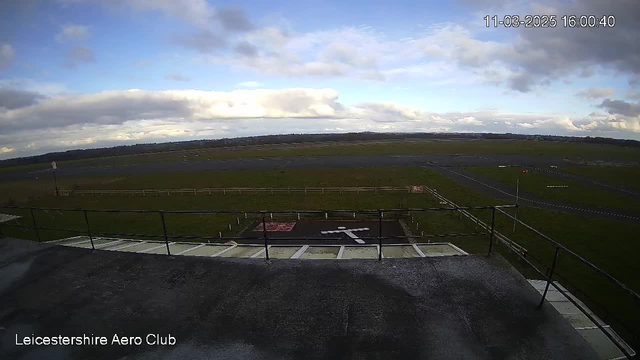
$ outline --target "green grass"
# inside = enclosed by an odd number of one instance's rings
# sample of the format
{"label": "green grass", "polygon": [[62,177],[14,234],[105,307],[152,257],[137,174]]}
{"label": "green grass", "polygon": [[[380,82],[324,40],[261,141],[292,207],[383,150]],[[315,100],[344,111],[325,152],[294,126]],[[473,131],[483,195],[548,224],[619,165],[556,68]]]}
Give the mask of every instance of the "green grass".
{"label": "green grass", "polygon": [[640,191],[640,167],[624,166],[579,166],[562,166],[558,168],[560,170],[572,173],[577,175],[584,176],[598,180],[603,180],[612,185],[621,185],[630,189]]}
{"label": "green grass", "polygon": [[[640,224],[602,219],[579,215],[526,207],[518,209],[518,218],[559,242],[618,279],[636,291],[640,291],[640,279],[636,275],[640,270],[640,264],[636,258],[640,245],[635,239],[640,231]],[[636,333],[640,333],[640,314],[637,310],[637,304],[630,296],[585,265],[566,254],[561,254],[556,270],[556,274],[569,281],[579,292],[579,297],[589,304],[601,317],[606,313],[600,310],[600,306],[631,327]],[[527,249],[531,258],[539,259],[541,266],[548,268],[551,264],[555,248],[549,243],[531,231],[517,225],[515,234],[512,233],[513,221],[503,215],[496,215],[496,229]],[[434,173],[430,180],[439,193],[458,204],[481,205],[492,201],[492,199],[482,196],[463,186],[452,182],[444,176]],[[524,262],[520,261],[503,246],[499,245],[496,249],[528,278],[540,278]],[[491,222],[488,214],[475,213],[487,222]],[[580,293],[588,295],[588,299]]]}
{"label": "green grass", "polygon": [[[60,167],[72,163],[95,165],[96,160],[102,165],[135,164],[153,162],[159,162],[212,159],[231,159],[255,157],[348,155],[392,154],[397,155],[428,154],[505,154],[542,155],[571,156],[587,158],[592,157],[610,157],[632,159],[640,159],[640,149],[611,145],[553,141],[521,140],[388,140],[390,141],[338,142],[295,144],[255,145],[229,148],[214,148],[175,152],[166,152],[106,157],[98,159],[85,159],[59,162]],[[11,167],[0,169],[4,171],[9,171],[15,169]],[[49,165],[43,164],[43,168]]]}
{"label": "green grass", "polygon": [[[515,167],[499,168],[496,166],[476,166],[467,168],[474,172],[474,173],[494,179],[508,185],[515,187],[517,178],[520,178],[520,190],[550,199],[566,201],[577,204],[581,204],[633,211],[640,211],[640,203],[630,200],[625,194],[609,191],[575,180],[547,175],[543,173],[531,172],[524,174],[520,173],[521,168]],[[564,185],[569,188],[547,188],[547,185]]]}
{"label": "green grass", "polygon": [[[426,184],[460,205],[490,205],[504,202],[477,193],[429,169],[418,167],[381,167],[379,168],[209,172],[139,175],[123,178],[76,178],[60,179],[63,186],[106,188],[200,187],[229,186],[336,186],[407,185]],[[71,208],[172,209],[326,209],[349,208],[428,207],[440,206],[430,195],[386,194],[308,194],[272,194],[258,194],[197,196],[145,197],[55,197],[32,198],[28,203],[34,206]],[[519,211],[518,217],[576,252],[636,290],[640,292],[640,279],[635,276],[640,270],[636,257],[640,245],[634,240],[640,232],[640,225],[539,209],[522,207]],[[560,256],[557,272],[599,303],[614,311],[617,317],[627,317],[634,323],[640,324],[640,316],[628,299],[591,270],[565,255]],[[162,234],[158,214],[92,214],[90,219],[94,231]],[[194,215],[167,215],[167,226],[170,234],[175,233],[215,235],[236,220],[234,216]],[[497,215],[497,229],[528,249],[530,255],[548,267],[553,255],[553,247],[536,235],[520,227],[511,235],[512,222],[502,215]],[[416,234],[423,230],[427,233],[471,232],[475,227],[451,212],[413,214],[418,218],[420,226]],[[69,227],[81,231],[85,230],[84,218],[80,214],[62,215],[55,212],[35,212],[39,226]],[[433,239],[432,241],[450,241],[472,253],[484,253],[487,248],[487,237]],[[501,245],[496,249],[528,276],[533,277],[532,272]],[[39,187],[47,188],[47,183],[21,182],[4,188],[14,193],[20,192],[19,185],[32,190]],[[3,227],[4,234],[25,238],[34,238],[33,232],[20,233],[16,230]],[[43,240],[72,235],[50,232],[42,232]],[[490,222],[490,211],[476,212],[485,221]],[[22,223],[29,223],[29,214],[23,211]]]}

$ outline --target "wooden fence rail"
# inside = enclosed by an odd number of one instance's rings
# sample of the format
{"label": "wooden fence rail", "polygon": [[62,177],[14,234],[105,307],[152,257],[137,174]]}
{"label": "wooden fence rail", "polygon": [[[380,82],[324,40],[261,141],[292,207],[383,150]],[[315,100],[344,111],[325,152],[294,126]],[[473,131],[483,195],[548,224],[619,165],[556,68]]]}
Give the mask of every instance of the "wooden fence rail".
{"label": "wooden fence rail", "polygon": [[201,195],[224,194],[251,194],[266,193],[270,194],[283,193],[326,194],[324,193],[376,193],[407,193],[411,194],[416,193],[422,194],[425,193],[424,187],[420,186],[414,186],[392,187],[290,187],[285,188],[281,187],[240,187],[218,188],[184,188],[162,189],[143,189],[85,190],[59,190],[60,196],[120,196],[124,195],[131,196],[160,196],[183,195],[190,195],[194,196]]}

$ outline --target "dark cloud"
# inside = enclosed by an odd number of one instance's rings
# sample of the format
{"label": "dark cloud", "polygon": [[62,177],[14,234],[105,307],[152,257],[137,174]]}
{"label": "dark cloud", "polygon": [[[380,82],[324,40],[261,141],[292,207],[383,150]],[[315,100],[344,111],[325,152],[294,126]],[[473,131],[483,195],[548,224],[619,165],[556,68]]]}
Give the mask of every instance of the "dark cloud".
{"label": "dark cloud", "polygon": [[620,115],[633,117],[640,116],[640,103],[631,103],[619,100],[614,100],[606,99],[598,106],[604,109],[609,113],[613,115],[618,114]]}
{"label": "dark cloud", "polygon": [[171,73],[173,74],[168,74],[165,76],[165,80],[166,79],[177,81],[188,82],[192,80],[191,77],[180,75],[181,74]]}
{"label": "dark cloud", "polygon": [[257,47],[250,43],[245,41],[241,41],[243,42],[238,43],[235,48],[235,52],[240,55],[250,57],[254,57],[258,55],[258,51]]}
{"label": "dark cloud", "polygon": [[78,65],[84,64],[91,63],[95,62],[94,51],[90,48],[82,46],[78,46],[70,49],[66,54],[66,61],[65,65],[68,67],[74,67]]}
{"label": "dark cloud", "polygon": [[227,41],[222,37],[208,30],[203,30],[198,32],[186,35],[178,35],[173,38],[173,42],[181,46],[203,53],[211,53],[224,48],[227,46]]}
{"label": "dark cloud", "polygon": [[520,73],[522,74],[517,74],[510,77],[507,81],[509,87],[514,90],[521,92],[527,92],[531,91],[536,82],[535,77],[530,75],[527,73]]}
{"label": "dark cloud", "polygon": [[14,109],[28,106],[36,103],[40,100],[47,97],[43,95],[35,92],[6,88],[0,88],[0,108],[10,109]]}
{"label": "dark cloud", "polygon": [[232,8],[223,8],[217,10],[214,16],[220,22],[224,29],[228,31],[239,32],[245,32],[254,29],[254,26],[248,18],[242,9]]}
{"label": "dark cloud", "polygon": [[[509,57],[503,54],[502,59],[513,67],[516,71],[537,77],[538,80],[552,79],[573,74],[585,75],[589,72],[580,73],[580,69],[595,67],[608,67],[633,76],[640,74],[640,47],[637,42],[640,37],[640,23],[637,19],[637,14],[640,14],[640,1],[630,0],[603,1],[599,0],[583,0],[563,3],[553,10],[558,17],[558,25],[551,29],[520,29],[521,41],[514,46]],[[611,15],[615,16],[616,23],[614,28],[574,29],[564,27],[560,17],[565,14],[576,14]]]}

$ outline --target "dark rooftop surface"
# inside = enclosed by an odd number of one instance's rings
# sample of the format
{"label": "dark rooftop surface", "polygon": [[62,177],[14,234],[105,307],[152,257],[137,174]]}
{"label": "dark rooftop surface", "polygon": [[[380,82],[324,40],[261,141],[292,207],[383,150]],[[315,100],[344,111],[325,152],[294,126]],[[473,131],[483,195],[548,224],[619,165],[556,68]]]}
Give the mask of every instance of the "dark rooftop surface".
{"label": "dark rooftop surface", "polygon": [[[548,304],[538,311],[539,294],[502,257],[467,256],[405,259],[363,260],[276,260],[268,264],[263,260],[204,258],[123,253],[48,245],[13,239],[0,239],[0,359],[284,359],[368,358],[391,359],[596,359],[595,353],[576,331]],[[170,335],[176,338],[176,346],[85,346],[15,346],[16,336],[76,336],[84,334],[107,337],[110,342],[114,334],[122,336]]]}

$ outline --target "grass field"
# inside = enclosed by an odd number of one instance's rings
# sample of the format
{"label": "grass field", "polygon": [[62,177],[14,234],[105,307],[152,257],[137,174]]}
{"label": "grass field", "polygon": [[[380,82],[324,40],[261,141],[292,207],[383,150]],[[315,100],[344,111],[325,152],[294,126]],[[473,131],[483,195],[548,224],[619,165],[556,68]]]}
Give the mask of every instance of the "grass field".
{"label": "grass field", "polygon": [[[382,154],[403,155],[426,154],[510,154],[533,155],[548,155],[589,158],[594,157],[600,158],[607,157],[640,160],[640,149],[602,144],[586,144],[571,142],[526,140],[411,140],[312,143],[292,144],[254,145],[230,148],[217,148],[108,157],[97,159],[88,159],[58,162],[60,166],[72,163],[80,165],[94,166],[98,163],[104,165],[115,165],[192,160],[215,159],[230,159],[255,157],[314,156],[337,155],[365,155]],[[22,166],[29,168],[47,168],[49,163]],[[14,167],[0,168],[0,172],[13,170]]]}
{"label": "grass field", "polygon": [[[498,200],[481,195],[453,182],[444,176],[425,168],[417,167],[381,167],[356,169],[311,169],[260,171],[239,171],[138,175],[127,177],[94,177],[61,179],[61,186],[69,188],[156,188],[179,187],[255,186],[397,186],[426,184],[460,205],[489,205],[503,203]],[[170,209],[310,209],[428,207],[441,206],[430,195],[386,194],[308,194],[283,194],[273,195],[261,194],[153,197],[51,197],[31,198],[27,203],[34,206],[71,208]],[[637,291],[640,291],[640,279],[635,276],[640,270],[640,266],[635,257],[639,246],[635,239],[640,231],[640,225],[525,207],[519,210],[518,217],[596,264]],[[561,256],[557,272],[619,317],[626,317],[640,325],[640,318],[633,303],[591,270],[565,256]],[[162,234],[159,215],[155,214],[90,214],[93,232],[120,232]],[[233,215],[167,215],[168,233],[216,235],[220,231],[226,231],[228,224],[237,221]],[[497,216],[497,229],[528,249],[530,255],[548,266],[555,250],[542,239],[521,227],[512,235],[512,222],[502,216]],[[432,233],[472,232],[474,226],[452,212],[414,214],[420,223],[420,231]],[[82,232],[86,229],[81,213],[37,212],[36,217],[39,226],[71,228]],[[487,237],[443,238],[472,253],[484,253],[487,248]],[[13,194],[51,185],[37,182],[3,183]],[[503,247],[498,246],[497,250],[531,278],[533,274]],[[4,234],[34,239],[33,231],[24,232],[3,227]],[[43,230],[42,240],[75,235]],[[10,210],[24,215],[23,224],[31,219],[26,211]],[[478,215],[488,223],[490,212],[486,211]]]}
{"label": "grass field", "polygon": [[612,185],[621,185],[630,189],[640,191],[640,167],[622,166],[562,166],[558,169],[574,174],[591,178],[595,180],[602,180]]}
{"label": "grass field", "polygon": [[[566,178],[562,178],[531,171],[526,174],[522,174],[519,167],[498,168],[497,166],[476,166],[467,168],[479,175],[485,176],[499,181],[515,188],[517,179],[520,178],[520,190],[551,199],[567,201],[577,204],[582,204],[640,212],[640,203],[634,201],[630,201],[626,195],[618,192],[608,191],[579,181]],[[547,185],[559,185],[568,186],[568,188],[548,188]]]}

